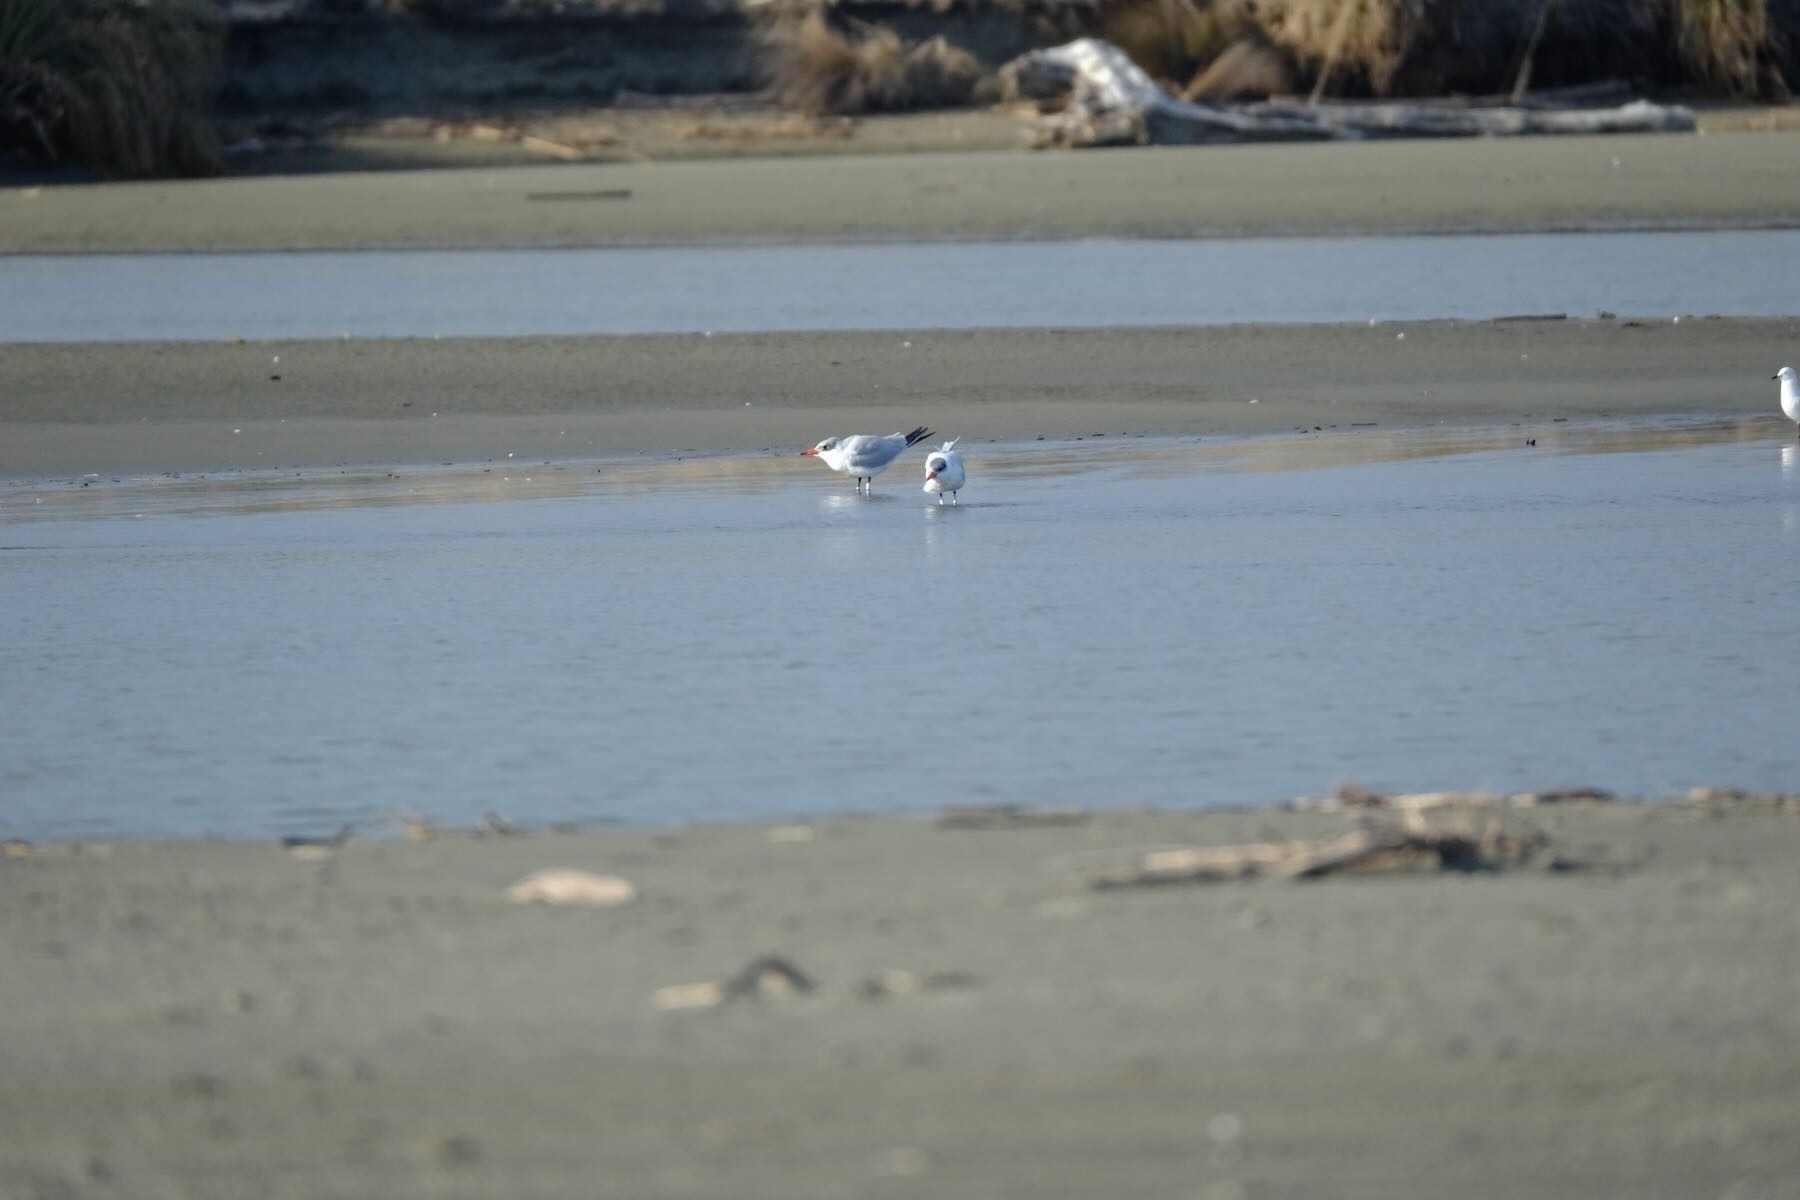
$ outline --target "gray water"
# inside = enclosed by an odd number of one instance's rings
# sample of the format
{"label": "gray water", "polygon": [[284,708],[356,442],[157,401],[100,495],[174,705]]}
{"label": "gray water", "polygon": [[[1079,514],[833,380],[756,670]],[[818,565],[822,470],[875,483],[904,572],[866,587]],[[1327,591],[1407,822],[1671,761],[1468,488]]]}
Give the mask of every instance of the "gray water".
{"label": "gray water", "polygon": [[785,457],[306,477],[251,476],[0,490],[0,835],[24,836],[318,833],[404,809],[456,824],[492,810],[520,822],[752,820],[831,812],[930,810],[949,803],[1232,805],[1288,800],[1351,778],[1375,787],[1520,789],[1586,782],[1651,796],[1705,783],[1793,789],[1799,779],[1800,459],[1786,422],[1568,430],[1527,450],[1512,436],[1364,433],[1220,443],[1124,442],[970,447],[971,479],[959,509],[929,505],[910,461],[863,500],[813,462]]}
{"label": "gray water", "polygon": [[1585,317],[1601,309],[1650,318],[1698,314],[1781,316],[1799,313],[1800,231],[1719,232],[893,245],[777,246],[464,252],[30,256],[0,257],[0,342],[496,335],[1325,322],[1491,317],[1558,312]]}

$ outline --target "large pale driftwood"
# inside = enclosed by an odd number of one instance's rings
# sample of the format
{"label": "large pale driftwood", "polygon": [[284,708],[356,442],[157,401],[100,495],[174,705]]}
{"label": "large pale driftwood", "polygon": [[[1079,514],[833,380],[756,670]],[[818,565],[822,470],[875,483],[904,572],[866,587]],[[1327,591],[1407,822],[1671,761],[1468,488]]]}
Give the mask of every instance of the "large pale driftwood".
{"label": "large pale driftwood", "polygon": [[1639,99],[1609,108],[1552,109],[1522,106],[1454,107],[1403,102],[1353,105],[1325,103],[1308,108],[1277,103],[1247,105],[1244,110],[1253,116],[1292,120],[1306,113],[1360,138],[1478,137],[1673,132],[1692,132],[1696,126],[1692,109],[1661,105]]}
{"label": "large pale driftwood", "polygon": [[1493,871],[1523,865],[1547,847],[1548,839],[1537,831],[1511,835],[1493,821],[1481,830],[1432,830],[1419,825],[1362,828],[1322,840],[1160,850],[1143,855],[1133,869],[1099,875],[1088,882],[1098,889],[1270,879],[1315,879],[1340,873],[1373,874],[1450,871]]}
{"label": "large pale driftwood", "polygon": [[1664,132],[1692,132],[1696,127],[1692,110],[1639,100],[1607,107],[1565,108],[1532,101],[1517,104],[1417,103],[1305,103],[1286,100],[1228,106],[1193,103],[1168,94],[1116,46],[1098,39],[1083,39],[1023,55],[1006,66],[1003,77],[1014,94],[1038,98],[1068,95],[1062,110],[1038,117],[1034,143],[1041,146],[1160,145],[1268,141]]}
{"label": "large pale driftwood", "polygon": [[1443,792],[1392,794],[1375,792],[1354,784],[1342,784],[1327,798],[1297,800],[1290,806],[1300,811],[1338,811],[1348,809],[1388,810],[1409,813],[1443,809],[1448,810],[1527,808],[1559,804],[1612,803],[1617,797],[1605,789],[1589,787],[1572,787],[1525,793]]}

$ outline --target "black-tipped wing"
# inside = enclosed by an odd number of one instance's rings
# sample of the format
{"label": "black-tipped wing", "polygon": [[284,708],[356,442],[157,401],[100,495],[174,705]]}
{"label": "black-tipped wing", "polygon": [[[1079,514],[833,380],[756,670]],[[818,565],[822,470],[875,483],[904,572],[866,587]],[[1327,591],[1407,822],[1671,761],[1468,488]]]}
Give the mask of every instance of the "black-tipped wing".
{"label": "black-tipped wing", "polygon": [[904,435],[906,447],[910,447],[920,441],[933,435],[926,426],[921,426]]}

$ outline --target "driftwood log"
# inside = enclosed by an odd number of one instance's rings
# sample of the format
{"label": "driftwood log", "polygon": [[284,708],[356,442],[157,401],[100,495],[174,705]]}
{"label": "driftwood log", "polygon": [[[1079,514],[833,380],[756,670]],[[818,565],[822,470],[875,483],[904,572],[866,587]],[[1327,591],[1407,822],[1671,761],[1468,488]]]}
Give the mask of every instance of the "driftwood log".
{"label": "driftwood log", "polygon": [[1375,874],[1497,871],[1525,865],[1549,846],[1549,839],[1539,831],[1508,833],[1495,822],[1480,830],[1430,830],[1419,826],[1363,828],[1322,840],[1157,850],[1141,856],[1135,868],[1093,876],[1088,885],[1103,890],[1134,887],[1272,879],[1309,880],[1340,874]]}
{"label": "driftwood log", "polygon": [[1596,787],[1570,787],[1534,792],[1504,794],[1480,792],[1439,792],[1392,794],[1376,792],[1352,783],[1339,785],[1328,798],[1296,800],[1290,807],[1298,811],[1386,810],[1404,814],[1438,810],[1529,808],[1554,805],[1607,804],[1616,802],[1615,793]]}
{"label": "driftwood log", "polygon": [[1036,146],[1170,145],[1245,142],[1665,132],[1693,132],[1697,124],[1691,109],[1638,100],[1601,107],[1570,107],[1523,100],[1519,103],[1318,103],[1284,100],[1228,105],[1201,104],[1180,99],[1165,91],[1116,46],[1098,39],[1082,39],[1022,55],[1003,68],[1003,82],[1012,95],[1041,100],[1068,97],[1060,111],[1038,115],[1033,140]]}

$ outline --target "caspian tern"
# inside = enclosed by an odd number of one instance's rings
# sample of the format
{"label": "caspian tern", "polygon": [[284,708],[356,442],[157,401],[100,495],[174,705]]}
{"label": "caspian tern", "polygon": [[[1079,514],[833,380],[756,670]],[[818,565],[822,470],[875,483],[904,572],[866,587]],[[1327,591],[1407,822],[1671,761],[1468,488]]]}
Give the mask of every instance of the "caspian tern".
{"label": "caspian tern", "polygon": [[1780,405],[1785,415],[1796,423],[1797,440],[1800,440],[1800,379],[1792,366],[1783,366],[1773,378],[1780,381]]}
{"label": "caspian tern", "polygon": [[851,474],[856,478],[858,493],[863,492],[865,479],[872,486],[872,479],[887,468],[908,448],[930,435],[930,431],[922,425],[909,433],[895,433],[887,436],[857,435],[842,438],[829,437],[800,453],[804,456],[816,456],[835,472]]}
{"label": "caspian tern", "polygon": [[942,506],[944,494],[949,492],[953,506],[957,503],[957,495],[967,478],[961,455],[953,449],[958,439],[953,439],[944,443],[940,450],[931,453],[926,460],[926,473],[923,491],[938,494],[938,503]]}

